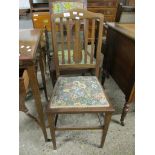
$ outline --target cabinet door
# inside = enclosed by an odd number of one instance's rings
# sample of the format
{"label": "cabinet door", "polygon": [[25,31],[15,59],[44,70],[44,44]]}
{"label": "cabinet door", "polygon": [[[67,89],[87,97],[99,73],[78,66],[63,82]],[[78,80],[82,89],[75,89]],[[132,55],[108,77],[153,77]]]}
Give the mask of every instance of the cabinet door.
{"label": "cabinet door", "polygon": [[100,8],[107,7],[105,8],[113,7],[117,7],[117,0],[87,0],[88,4],[87,3],[88,8],[91,7],[102,7]]}
{"label": "cabinet door", "polygon": [[105,15],[115,15],[116,13],[116,8],[88,8],[89,11],[97,13],[101,13]]}
{"label": "cabinet door", "polygon": [[47,30],[50,31],[51,31],[51,27],[50,16],[49,12],[36,12],[38,13],[33,13],[32,17],[33,23],[34,28],[43,29],[45,28],[46,25]]}

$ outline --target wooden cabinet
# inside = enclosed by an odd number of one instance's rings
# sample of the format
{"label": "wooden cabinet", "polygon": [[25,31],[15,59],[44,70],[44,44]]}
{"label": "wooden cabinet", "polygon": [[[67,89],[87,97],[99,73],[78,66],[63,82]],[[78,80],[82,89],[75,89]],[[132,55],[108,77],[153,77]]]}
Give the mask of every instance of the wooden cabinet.
{"label": "wooden cabinet", "polygon": [[48,12],[36,12],[32,14],[32,19],[34,28],[42,29],[45,28],[46,25],[47,30],[50,31],[51,29],[50,17],[50,13]]}
{"label": "wooden cabinet", "polygon": [[135,5],[135,0],[128,0],[128,5]]}
{"label": "wooden cabinet", "polygon": [[121,120],[121,124],[124,125],[124,119],[129,109],[130,104],[131,104],[134,99],[135,86],[135,24],[129,24],[119,23],[121,24],[115,23],[107,23],[106,48],[103,52],[104,52],[103,73],[103,80],[105,77],[105,73],[109,73],[113,79],[114,80],[125,95],[125,98],[126,102],[124,103],[124,107],[122,113]]}
{"label": "wooden cabinet", "polygon": [[[118,0],[87,0],[87,9],[92,12],[99,13],[105,14],[104,15],[104,22],[114,22],[115,20],[116,12],[117,10]],[[89,27],[89,32],[91,32],[91,24]],[[104,32],[105,34],[105,31]]]}
{"label": "wooden cabinet", "polygon": [[119,0],[120,3],[124,3],[122,4],[125,5],[134,6],[135,4],[135,0]]}
{"label": "wooden cabinet", "polygon": [[30,6],[30,8],[31,12],[40,11],[47,11],[47,13],[49,9],[48,4],[48,0],[29,0]]}
{"label": "wooden cabinet", "polygon": [[[34,28],[44,28],[45,25],[49,31],[51,29],[50,22],[49,8],[47,7],[48,5],[48,1],[46,0],[30,0],[31,7],[32,17]],[[115,20],[116,12],[117,8],[118,0],[87,0],[87,8],[88,10],[93,12],[100,13],[104,14],[104,21],[113,22]],[[41,11],[44,10],[45,12]]]}
{"label": "wooden cabinet", "polygon": [[116,13],[117,7],[117,5],[118,1],[116,0],[88,0],[87,3],[87,8],[88,10],[93,12],[105,14],[104,15],[105,18],[104,19],[105,23],[106,21],[111,22],[115,20]]}

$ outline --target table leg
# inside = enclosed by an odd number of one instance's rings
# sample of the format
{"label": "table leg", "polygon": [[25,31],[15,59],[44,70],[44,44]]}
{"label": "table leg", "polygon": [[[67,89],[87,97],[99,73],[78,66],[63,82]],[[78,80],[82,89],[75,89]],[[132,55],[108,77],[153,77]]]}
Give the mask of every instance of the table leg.
{"label": "table leg", "polygon": [[48,103],[47,89],[46,86],[45,73],[45,66],[44,62],[45,64],[44,60],[44,56],[42,51],[41,50],[39,58],[39,62],[41,73],[43,85],[46,99]]}
{"label": "table leg", "polygon": [[35,104],[39,119],[39,120],[43,134],[44,134],[45,141],[48,141],[47,136],[47,134],[45,124],[44,118],[43,109],[41,102],[39,87],[38,80],[37,82],[37,77],[35,73],[35,66],[29,66],[27,70],[28,71],[28,75],[30,80],[30,84],[32,91],[35,101]]}

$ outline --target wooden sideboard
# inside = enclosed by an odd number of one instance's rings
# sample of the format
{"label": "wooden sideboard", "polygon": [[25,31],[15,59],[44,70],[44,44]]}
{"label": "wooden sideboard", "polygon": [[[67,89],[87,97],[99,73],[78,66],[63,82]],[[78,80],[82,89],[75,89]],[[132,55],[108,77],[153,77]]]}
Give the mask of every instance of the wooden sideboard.
{"label": "wooden sideboard", "polygon": [[87,0],[87,8],[88,10],[93,12],[100,13],[104,14],[104,21],[106,21],[113,22],[115,19],[116,14],[117,6],[118,1],[116,0]]}
{"label": "wooden sideboard", "polygon": [[[125,98],[126,102],[123,109],[121,119],[121,124],[124,125],[124,119],[129,109],[130,104],[131,104],[134,99],[135,89],[135,24],[107,23],[107,33],[106,38],[107,36],[107,41],[106,50],[104,51],[103,76],[103,80],[109,73],[118,85],[125,95]],[[104,84],[104,79],[103,82]]]}
{"label": "wooden sideboard", "polygon": [[131,6],[135,5],[135,0],[120,0],[120,3],[123,3],[123,5],[127,5]]}

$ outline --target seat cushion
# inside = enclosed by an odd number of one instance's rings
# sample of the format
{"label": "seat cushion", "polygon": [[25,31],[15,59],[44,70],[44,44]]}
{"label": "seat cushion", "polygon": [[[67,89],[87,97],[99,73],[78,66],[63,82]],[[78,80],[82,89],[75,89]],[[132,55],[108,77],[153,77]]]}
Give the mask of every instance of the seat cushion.
{"label": "seat cushion", "polygon": [[52,98],[51,97],[51,101],[50,108],[74,107],[101,107],[108,107],[109,105],[109,104],[106,98],[101,85],[100,84],[98,80],[95,76],[76,76],[74,77],[59,77],[55,86]]}

